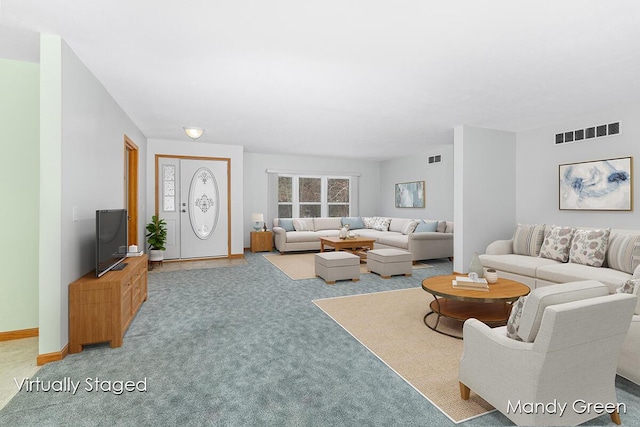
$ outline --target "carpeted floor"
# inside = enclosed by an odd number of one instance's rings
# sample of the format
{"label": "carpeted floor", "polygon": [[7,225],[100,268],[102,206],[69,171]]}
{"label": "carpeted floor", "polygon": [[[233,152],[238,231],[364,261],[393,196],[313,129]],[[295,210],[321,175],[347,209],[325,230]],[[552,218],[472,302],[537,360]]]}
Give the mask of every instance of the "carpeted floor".
{"label": "carpeted floor", "polygon": [[[120,348],[109,348],[107,344],[91,346],[58,362],[47,364],[38,373],[38,378],[46,382],[68,380],[81,383],[78,393],[64,392],[22,391],[0,411],[0,426],[85,426],[210,425],[233,426],[391,426],[429,426],[454,425],[451,421],[376,357],[311,302],[316,299],[417,287],[426,276],[451,273],[451,263],[446,260],[429,261],[433,268],[414,270],[413,277],[400,276],[385,280],[374,274],[362,275],[359,282],[339,282],[331,287],[318,278],[293,281],[259,254],[246,253],[247,265],[149,274],[149,295],[130,327]],[[618,400],[627,404],[628,412],[621,417],[625,425],[640,425],[640,388],[624,380],[618,380]],[[499,413],[493,412],[460,425],[510,425],[509,421]],[[115,392],[120,381],[146,381],[146,391]],[[96,378],[105,391],[88,390],[88,384],[95,384]],[[610,424],[606,415],[594,420],[593,424]]]}
{"label": "carpeted floor", "polygon": [[[432,300],[421,287],[344,297],[314,300],[315,304],[410,384],[456,423],[470,419],[495,409],[474,393],[466,402],[459,397],[458,366],[462,351],[462,341],[437,333],[426,327],[423,321],[426,302]],[[442,319],[440,329],[450,333],[460,333],[461,322],[451,321],[451,325],[444,325],[448,319]]]}

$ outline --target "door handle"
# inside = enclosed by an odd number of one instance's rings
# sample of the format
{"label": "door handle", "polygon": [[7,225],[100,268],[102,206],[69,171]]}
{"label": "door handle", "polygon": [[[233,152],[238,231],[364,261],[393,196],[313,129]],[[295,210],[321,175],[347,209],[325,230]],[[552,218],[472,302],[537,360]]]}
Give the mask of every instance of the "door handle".
{"label": "door handle", "polygon": [[186,213],[186,209],[182,209],[181,212]]}

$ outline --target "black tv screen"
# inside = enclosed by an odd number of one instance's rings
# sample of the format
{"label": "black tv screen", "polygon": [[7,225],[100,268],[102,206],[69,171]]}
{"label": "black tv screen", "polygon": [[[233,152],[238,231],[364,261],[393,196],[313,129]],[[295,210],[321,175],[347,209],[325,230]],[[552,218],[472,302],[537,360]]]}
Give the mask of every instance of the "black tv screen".
{"label": "black tv screen", "polygon": [[96,275],[99,277],[120,264],[127,256],[127,209],[118,209],[116,210],[100,210],[96,211]]}

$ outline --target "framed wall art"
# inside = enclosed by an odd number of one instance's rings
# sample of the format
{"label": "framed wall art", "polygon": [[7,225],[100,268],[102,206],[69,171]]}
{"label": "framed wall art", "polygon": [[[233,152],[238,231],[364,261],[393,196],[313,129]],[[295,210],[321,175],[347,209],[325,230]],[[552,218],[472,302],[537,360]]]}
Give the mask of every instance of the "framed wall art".
{"label": "framed wall art", "polygon": [[559,210],[591,210],[614,211],[633,211],[632,157],[617,158],[559,165]]}
{"label": "framed wall art", "polygon": [[395,208],[425,208],[425,181],[415,181],[413,182],[399,183],[395,185]]}

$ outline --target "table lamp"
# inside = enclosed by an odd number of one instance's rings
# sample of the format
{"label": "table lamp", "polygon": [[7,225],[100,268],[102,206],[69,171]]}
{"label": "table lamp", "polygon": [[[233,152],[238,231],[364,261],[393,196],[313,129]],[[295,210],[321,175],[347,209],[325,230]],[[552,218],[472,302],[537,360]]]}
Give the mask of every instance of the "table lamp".
{"label": "table lamp", "polygon": [[262,224],[261,224],[264,220],[263,214],[261,213],[253,213],[252,216],[252,221],[254,222],[254,226],[253,226],[256,231],[258,231],[262,228]]}

